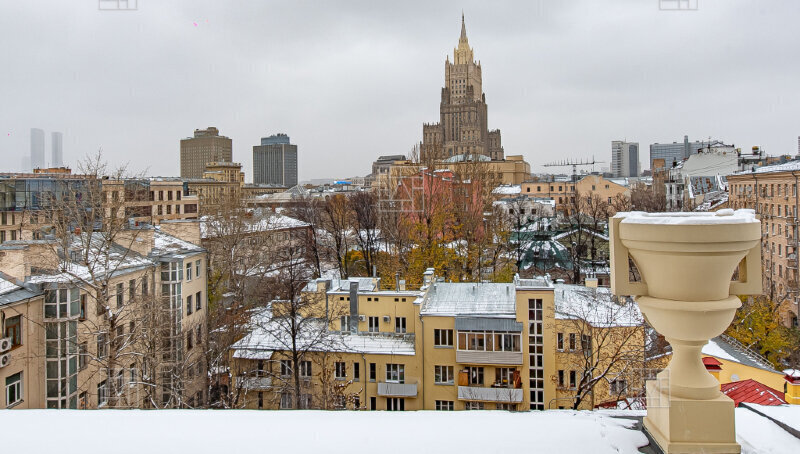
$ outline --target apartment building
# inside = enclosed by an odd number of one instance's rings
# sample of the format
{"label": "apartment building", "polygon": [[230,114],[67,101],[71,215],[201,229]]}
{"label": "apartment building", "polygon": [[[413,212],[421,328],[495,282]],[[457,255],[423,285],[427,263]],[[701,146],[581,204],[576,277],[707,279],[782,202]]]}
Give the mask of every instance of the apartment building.
{"label": "apartment building", "polygon": [[[316,310],[306,315],[317,320],[319,329],[314,336],[304,335],[300,371],[302,387],[300,405],[305,408],[342,408],[362,410],[539,410],[572,406],[564,401],[571,383],[558,383],[558,376],[582,376],[584,369],[566,359],[566,355],[586,355],[579,346],[558,354],[556,341],[575,335],[573,306],[585,300],[573,298],[571,289],[561,289],[547,278],[517,279],[512,283],[448,283],[437,281],[432,268],[423,275],[423,287],[418,291],[405,291],[403,281],[393,290],[381,289],[379,278],[356,278],[328,281],[320,279],[308,283],[303,296],[317,302]],[[231,367],[243,408],[291,408],[295,405],[293,367],[287,334],[276,328],[280,323],[268,309],[254,317],[255,329],[231,348]],[[612,393],[609,382],[599,384],[607,389],[597,394],[607,400],[611,396],[628,395],[619,378]],[[583,401],[580,408],[591,408],[600,400],[593,398]],[[592,340],[584,337],[584,346],[591,351]],[[595,321],[599,330],[610,326]],[[312,345],[307,339],[325,340]],[[628,310],[638,311],[635,305],[629,305]]]}
{"label": "apartment building", "polygon": [[597,194],[605,203],[612,204],[617,197],[630,197],[630,183],[637,179],[619,178],[608,178],[595,174],[582,176],[577,182],[565,177],[553,179],[552,181],[543,180],[533,181],[527,181],[521,184],[521,195],[536,198],[549,199],[554,202],[557,212],[570,214],[575,209],[576,203],[575,198],[577,193],[584,197],[590,194]]}
{"label": "apartment building", "polygon": [[751,171],[739,172],[727,176],[729,188],[729,206],[734,209],[747,208],[754,209],[762,221],[762,272],[764,293],[775,301],[784,303],[781,316],[785,325],[797,327],[800,310],[800,301],[798,281],[798,232],[797,228],[799,203],[797,189],[800,176],[800,161],[792,161],[783,164],[764,166]]}
{"label": "apartment building", "polygon": [[0,341],[0,384],[6,389],[0,401],[1,408],[175,408],[202,405],[208,397],[204,354],[207,335],[206,254],[204,248],[153,228],[122,231],[113,240],[101,233],[74,238],[65,251],[53,240],[10,241],[0,246],[0,319],[3,337],[10,347]]}
{"label": "apartment building", "polygon": [[198,196],[189,193],[183,180],[178,178],[155,177],[143,179],[102,180],[102,189],[107,220],[115,218],[155,224],[165,220],[198,219],[199,201]]}

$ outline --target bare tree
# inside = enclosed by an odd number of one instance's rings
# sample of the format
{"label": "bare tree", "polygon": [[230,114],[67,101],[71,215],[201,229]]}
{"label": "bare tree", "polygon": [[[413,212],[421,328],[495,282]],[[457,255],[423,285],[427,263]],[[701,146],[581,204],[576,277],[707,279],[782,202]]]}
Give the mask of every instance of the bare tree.
{"label": "bare tree", "polygon": [[320,277],[322,273],[321,258],[323,254],[321,240],[319,234],[323,224],[323,217],[322,215],[323,205],[318,198],[306,195],[297,199],[290,210],[292,216],[308,224],[311,228],[311,232],[307,239],[305,246],[314,267],[314,277]]}
{"label": "bare tree", "polygon": [[367,192],[358,192],[349,197],[349,204],[353,214],[354,228],[356,232],[356,240],[358,247],[362,253],[364,260],[367,274],[371,275],[373,267],[377,265],[378,229],[379,216],[377,202],[377,198],[374,194]]}
{"label": "bare tree", "polygon": [[336,194],[326,199],[322,212],[322,224],[324,229],[332,239],[333,243],[333,255],[336,260],[340,277],[347,278],[349,274],[348,250],[351,243],[349,235],[352,224],[352,218],[350,206],[345,196],[340,194]]}

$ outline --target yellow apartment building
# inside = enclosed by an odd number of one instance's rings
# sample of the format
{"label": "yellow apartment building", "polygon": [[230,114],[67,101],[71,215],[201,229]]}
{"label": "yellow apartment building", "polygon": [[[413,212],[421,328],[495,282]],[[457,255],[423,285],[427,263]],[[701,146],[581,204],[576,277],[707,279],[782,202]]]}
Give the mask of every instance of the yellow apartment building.
{"label": "yellow apartment building", "polygon": [[611,204],[615,198],[622,196],[630,197],[629,180],[625,178],[618,178],[608,179],[600,175],[592,174],[584,176],[575,182],[568,178],[562,178],[551,181],[527,181],[521,184],[521,194],[528,197],[549,199],[555,201],[557,212],[569,213],[570,207],[575,205],[575,197],[577,193],[584,197],[590,194],[596,194],[605,202]]}

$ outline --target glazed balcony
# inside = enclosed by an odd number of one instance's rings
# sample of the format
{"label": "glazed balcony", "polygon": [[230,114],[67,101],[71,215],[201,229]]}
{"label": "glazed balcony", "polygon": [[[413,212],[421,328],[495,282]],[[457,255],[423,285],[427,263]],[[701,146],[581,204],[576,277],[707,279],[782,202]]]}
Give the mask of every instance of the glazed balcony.
{"label": "glazed balcony", "polygon": [[458,386],[458,399],[466,401],[496,402],[501,403],[519,403],[523,401],[523,390],[519,388],[503,387]]}
{"label": "glazed balcony", "polygon": [[411,383],[379,382],[378,385],[378,396],[385,397],[417,397],[418,391],[416,382]]}
{"label": "glazed balcony", "polygon": [[272,386],[272,377],[253,377],[237,376],[237,386],[242,389],[249,390],[259,390],[270,389]]}

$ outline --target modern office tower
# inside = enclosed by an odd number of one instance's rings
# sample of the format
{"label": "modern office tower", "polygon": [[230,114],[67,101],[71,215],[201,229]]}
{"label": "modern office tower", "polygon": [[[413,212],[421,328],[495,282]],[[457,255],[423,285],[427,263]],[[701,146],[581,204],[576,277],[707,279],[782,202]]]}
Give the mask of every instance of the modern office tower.
{"label": "modern office tower", "polygon": [[180,176],[183,178],[201,178],[205,169],[206,164],[210,162],[228,162],[232,161],[232,140],[224,136],[220,136],[217,128],[213,127],[209,127],[206,129],[198,129],[194,131],[194,137],[187,138],[180,140],[180,167],[181,171]]}
{"label": "modern office tower", "polygon": [[47,165],[45,163],[44,144],[44,130],[36,128],[31,128],[30,151],[30,165],[32,169],[43,168]]}
{"label": "modern office tower", "polygon": [[454,50],[454,59],[452,63],[447,56],[445,64],[445,85],[441,90],[440,113],[440,123],[423,124],[423,139],[420,151],[421,157],[448,158],[459,155],[482,155],[494,160],[503,160],[504,152],[502,147],[500,130],[488,130],[487,106],[482,88],[482,71],[480,62],[475,62],[472,49],[469,45],[465,28],[464,18],[462,13],[462,26],[458,45]]}
{"label": "modern office tower", "polygon": [[261,145],[253,147],[253,179],[255,184],[273,184],[288,187],[292,187],[298,184],[297,145],[291,144],[289,136],[285,134],[279,133],[261,139]]}
{"label": "modern office tower", "polygon": [[640,173],[639,152],[639,146],[638,142],[612,141],[612,157],[611,170],[613,177],[638,177]]}
{"label": "modern office tower", "polygon": [[673,166],[673,163],[678,163],[692,155],[697,153],[701,149],[716,145],[722,144],[722,142],[717,140],[701,141],[697,141],[689,142],[688,138],[685,134],[683,142],[673,142],[669,144],[665,144],[655,143],[650,145],[650,168],[653,169],[653,161],[656,159],[664,159],[665,164],[668,168]]}
{"label": "modern office tower", "polygon": [[63,167],[63,134],[60,132],[51,132],[51,160],[50,167]]}

